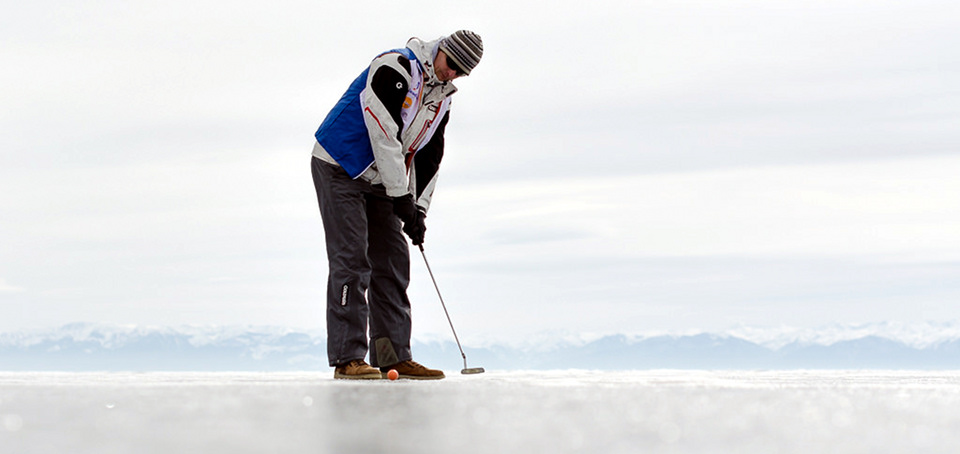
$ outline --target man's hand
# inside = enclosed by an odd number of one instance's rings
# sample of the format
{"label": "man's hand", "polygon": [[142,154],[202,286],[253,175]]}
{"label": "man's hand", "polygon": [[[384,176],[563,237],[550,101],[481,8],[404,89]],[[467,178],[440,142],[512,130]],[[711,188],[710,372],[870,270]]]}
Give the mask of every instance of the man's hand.
{"label": "man's hand", "polygon": [[408,194],[400,197],[393,198],[393,212],[400,218],[403,223],[403,231],[411,240],[414,245],[419,245],[423,244],[426,229],[425,224],[425,214],[415,205],[412,194]]}

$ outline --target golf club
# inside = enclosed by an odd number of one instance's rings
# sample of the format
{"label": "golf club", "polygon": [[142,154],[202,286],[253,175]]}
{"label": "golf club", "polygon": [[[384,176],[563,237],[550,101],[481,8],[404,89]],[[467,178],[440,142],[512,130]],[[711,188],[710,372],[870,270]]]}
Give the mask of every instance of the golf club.
{"label": "golf club", "polygon": [[452,321],[449,314],[430,266],[424,251],[422,243],[419,247],[429,274],[436,290],[442,306],[453,334],[459,350],[462,356],[464,364],[461,374],[478,374],[486,372],[482,367],[470,368],[467,365],[467,360],[457,335]]}

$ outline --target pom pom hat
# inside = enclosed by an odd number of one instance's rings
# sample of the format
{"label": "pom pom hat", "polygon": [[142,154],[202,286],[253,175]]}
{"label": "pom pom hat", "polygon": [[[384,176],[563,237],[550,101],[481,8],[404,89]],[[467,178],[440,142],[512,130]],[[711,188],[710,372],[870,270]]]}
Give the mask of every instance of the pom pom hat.
{"label": "pom pom hat", "polygon": [[478,65],[483,53],[483,44],[480,36],[473,32],[465,30],[459,30],[441,40],[439,46],[442,51],[458,66],[463,70],[464,75],[469,75],[472,70]]}

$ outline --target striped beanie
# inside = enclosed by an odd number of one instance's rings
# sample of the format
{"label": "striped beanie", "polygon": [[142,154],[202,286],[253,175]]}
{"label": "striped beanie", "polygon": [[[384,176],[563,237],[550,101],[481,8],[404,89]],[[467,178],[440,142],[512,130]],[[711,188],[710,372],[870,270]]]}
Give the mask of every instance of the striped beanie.
{"label": "striped beanie", "polygon": [[465,30],[459,30],[441,40],[439,45],[440,49],[460,67],[468,75],[478,65],[483,53],[483,44],[480,36],[473,32]]}

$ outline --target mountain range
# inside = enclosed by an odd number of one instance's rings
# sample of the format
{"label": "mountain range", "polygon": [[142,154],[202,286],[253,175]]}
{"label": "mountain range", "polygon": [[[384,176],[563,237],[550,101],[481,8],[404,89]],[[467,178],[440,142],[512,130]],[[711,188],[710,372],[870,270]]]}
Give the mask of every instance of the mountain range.
{"label": "mountain range", "polygon": [[[904,330],[901,325],[880,324],[821,330],[819,335],[793,330],[781,330],[780,334],[743,329],[725,333],[666,334],[641,336],[620,334],[604,336],[590,340],[554,340],[521,347],[502,344],[466,347],[465,351],[471,367],[482,366],[489,370],[591,369],[600,370],[669,369],[960,369],[960,337],[956,333],[956,325],[938,325],[936,333],[917,337],[923,330]],[[43,331],[0,333],[0,371],[326,371],[325,339],[322,332],[307,332],[275,327],[147,327],[78,323]],[[424,364],[448,370],[458,370],[464,365],[456,343],[451,340],[413,342],[415,358]]]}

